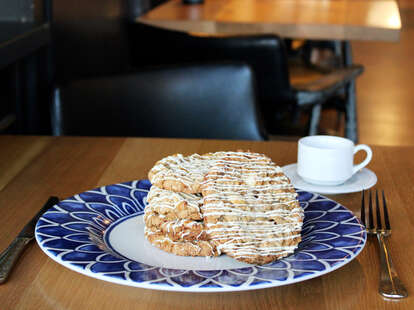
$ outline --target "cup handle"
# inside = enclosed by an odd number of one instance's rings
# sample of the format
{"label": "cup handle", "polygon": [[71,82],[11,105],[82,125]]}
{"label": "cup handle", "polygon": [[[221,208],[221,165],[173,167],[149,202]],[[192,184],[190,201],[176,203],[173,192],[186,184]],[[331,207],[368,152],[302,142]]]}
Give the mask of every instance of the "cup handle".
{"label": "cup handle", "polygon": [[354,149],[354,156],[358,151],[362,150],[366,152],[367,154],[367,155],[364,161],[357,165],[354,165],[353,168],[352,174],[354,174],[364,167],[371,161],[372,157],[372,152],[371,148],[367,145],[363,144],[358,144]]}

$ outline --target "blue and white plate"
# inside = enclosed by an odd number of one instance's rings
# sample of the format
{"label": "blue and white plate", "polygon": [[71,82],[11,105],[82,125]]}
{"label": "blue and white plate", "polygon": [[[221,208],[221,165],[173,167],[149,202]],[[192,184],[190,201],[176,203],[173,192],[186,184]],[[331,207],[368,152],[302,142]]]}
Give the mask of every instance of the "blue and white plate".
{"label": "blue and white plate", "polygon": [[284,285],[302,281],[328,273],[348,263],[360,253],[366,243],[366,233],[360,222],[353,213],[341,205],[325,197],[304,191],[298,191],[300,204],[305,209],[305,216],[301,242],[295,253],[288,257],[263,266],[255,266],[242,263],[224,255],[215,258],[193,257],[182,257],[164,252],[152,246],[144,237],[143,209],[145,208],[147,193],[151,185],[147,179],[105,186],[79,194],[64,200],[46,212],[38,221],[35,233],[38,244],[49,257],[66,267],[88,276],[115,283],[151,289],[194,292],[218,292],[257,289]]}

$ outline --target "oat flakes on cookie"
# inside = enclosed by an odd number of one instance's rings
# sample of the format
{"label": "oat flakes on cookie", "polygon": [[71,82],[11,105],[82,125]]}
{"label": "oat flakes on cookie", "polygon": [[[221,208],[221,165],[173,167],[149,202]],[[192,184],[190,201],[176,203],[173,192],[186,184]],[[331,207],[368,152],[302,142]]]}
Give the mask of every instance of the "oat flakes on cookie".
{"label": "oat flakes on cookie", "polygon": [[200,193],[200,185],[204,178],[204,177],[208,170],[208,156],[203,156],[198,154],[194,154],[189,156],[184,156],[181,154],[175,154],[159,160],[149,172],[148,176],[151,183],[160,188],[176,192],[189,193]]}
{"label": "oat flakes on cookie", "polygon": [[296,199],[297,195],[290,181],[283,173],[280,167],[276,166],[269,158],[263,155],[249,152],[221,152],[214,164],[210,168],[202,185],[202,192],[204,199],[204,205],[202,209],[204,224],[211,242],[217,246],[218,251],[226,254],[240,261],[252,264],[265,264],[293,253],[301,239],[301,229],[303,221],[303,211]]}
{"label": "oat flakes on cookie", "polygon": [[152,231],[159,231],[170,238],[173,241],[178,241],[182,240],[188,241],[207,240],[207,234],[205,230],[203,221],[196,221],[188,219],[179,219],[169,220],[163,215],[159,214],[155,212],[151,209],[147,207],[145,210],[144,220],[146,228]]}
{"label": "oat flakes on cookie", "polygon": [[301,239],[300,233],[303,221],[303,211],[296,198],[296,193],[288,178],[283,173],[268,157],[257,153],[237,151],[238,152],[220,152],[201,155],[195,154],[188,156],[178,154],[167,157],[157,162],[149,173],[149,178],[153,185],[148,196],[149,205],[145,208],[145,237],[154,245],[163,250],[177,255],[190,256],[217,256],[224,253],[240,261],[252,264],[265,264],[292,253]]}
{"label": "oat flakes on cookie", "polygon": [[204,256],[208,257],[213,256],[218,256],[219,254],[215,246],[211,242],[207,240],[189,241],[174,241],[160,231],[152,231],[146,228],[145,231],[145,236],[150,243],[162,250],[176,255],[183,256]]}
{"label": "oat flakes on cookie", "polygon": [[162,189],[154,185],[153,184],[148,194],[147,199],[150,209],[159,214],[165,216],[167,220],[183,219],[198,220],[202,220],[202,215],[199,207],[202,206],[202,198],[201,194],[190,194],[177,192],[173,192],[169,190]]}

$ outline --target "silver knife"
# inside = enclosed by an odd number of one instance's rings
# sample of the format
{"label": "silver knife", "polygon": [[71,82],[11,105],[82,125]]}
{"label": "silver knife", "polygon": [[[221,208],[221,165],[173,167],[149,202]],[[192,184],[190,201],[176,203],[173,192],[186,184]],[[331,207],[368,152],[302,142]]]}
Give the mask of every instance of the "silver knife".
{"label": "silver knife", "polygon": [[59,198],[51,196],[46,203],[38,212],[25,226],[18,235],[7,248],[0,255],[0,284],[4,283],[17,260],[29,242],[34,239],[34,233],[36,224],[39,219],[45,211],[52,207],[59,202]]}

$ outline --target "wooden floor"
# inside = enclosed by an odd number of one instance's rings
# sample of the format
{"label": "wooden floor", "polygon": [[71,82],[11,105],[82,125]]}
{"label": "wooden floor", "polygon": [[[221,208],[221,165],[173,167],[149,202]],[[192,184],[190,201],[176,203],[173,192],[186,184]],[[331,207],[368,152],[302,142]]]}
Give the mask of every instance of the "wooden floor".
{"label": "wooden floor", "polygon": [[400,10],[402,21],[402,30],[400,42],[396,43],[366,42],[352,42],[355,63],[359,63],[365,65],[365,73],[358,79],[357,86],[358,109],[359,143],[383,145],[414,145],[414,1],[408,0],[400,1]]}

